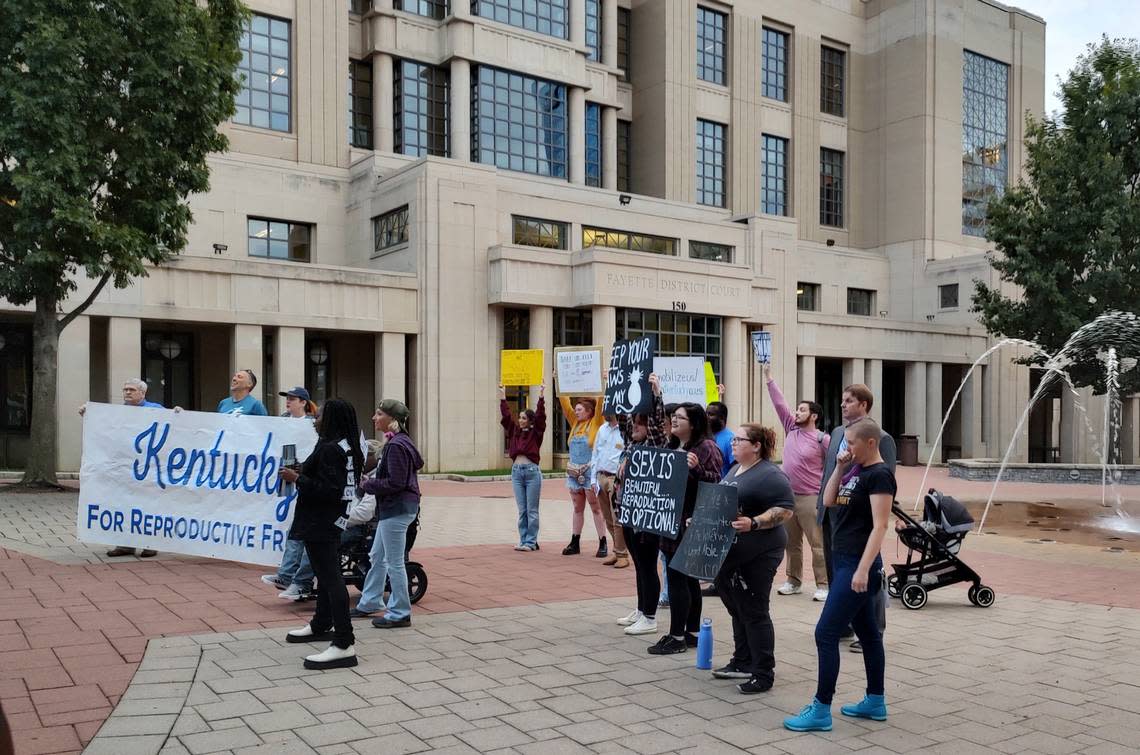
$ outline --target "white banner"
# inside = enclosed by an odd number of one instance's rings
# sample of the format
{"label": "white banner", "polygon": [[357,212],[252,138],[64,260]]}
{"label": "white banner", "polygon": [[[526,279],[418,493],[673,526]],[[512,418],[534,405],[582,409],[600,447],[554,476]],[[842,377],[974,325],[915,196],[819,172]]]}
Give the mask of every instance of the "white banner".
{"label": "white banner", "polygon": [[692,402],[703,406],[707,403],[704,361],[703,357],[654,357],[653,370],[661,384],[663,404]]}
{"label": "white banner", "polygon": [[283,444],[295,444],[297,460],[304,460],[315,446],[316,436],[312,422],[291,418],[232,415],[92,403],[85,409],[77,527],[77,540],[278,566],[292,519],[295,496],[281,493],[277,476]]}

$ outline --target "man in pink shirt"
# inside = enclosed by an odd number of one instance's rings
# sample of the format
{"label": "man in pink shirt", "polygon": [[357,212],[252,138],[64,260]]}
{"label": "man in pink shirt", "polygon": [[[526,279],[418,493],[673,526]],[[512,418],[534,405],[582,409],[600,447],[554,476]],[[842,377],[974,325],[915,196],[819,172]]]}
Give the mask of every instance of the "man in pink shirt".
{"label": "man in pink shirt", "polygon": [[794,516],[785,522],[788,536],[785,559],[787,580],[776,592],[781,595],[799,594],[802,588],[803,539],[805,535],[812,551],[812,566],[816,587],[813,597],[814,601],[826,601],[828,593],[828,581],[821,528],[817,521],[816,504],[822,481],[825,456],[830,443],[830,436],[817,429],[816,424],[822,413],[820,405],[813,401],[799,401],[793,415],[770,371],[770,365],[765,364],[763,370],[770,396],[786,433],[783,455],[782,469],[791,482],[795,503]]}

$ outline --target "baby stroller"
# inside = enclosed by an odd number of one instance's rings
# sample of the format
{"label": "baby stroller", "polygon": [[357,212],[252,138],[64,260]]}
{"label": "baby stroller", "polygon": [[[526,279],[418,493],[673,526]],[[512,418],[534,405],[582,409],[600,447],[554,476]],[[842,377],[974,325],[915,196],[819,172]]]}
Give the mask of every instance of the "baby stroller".
{"label": "baby stroller", "polygon": [[896,530],[899,539],[908,549],[906,564],[892,564],[894,573],[888,577],[888,594],[900,598],[906,609],[919,610],[926,604],[929,591],[957,583],[969,581],[973,583],[968,592],[968,598],[976,607],[990,607],[995,599],[994,589],[982,584],[980,576],[957,556],[962,544],[974,521],[965,506],[952,497],[931,489],[924,498],[923,520],[919,522],[903,511],[896,502],[891,509],[899,521]]}
{"label": "baby stroller", "polygon": [[[341,545],[340,551],[341,569],[345,584],[361,589],[371,566],[370,553],[378,525],[373,521],[362,525],[364,532],[363,537]],[[428,583],[426,572],[420,562],[406,560],[406,565],[410,600],[414,605],[426,594]],[[407,530],[405,548],[406,559],[415,543],[420,523],[418,515]],[[390,582],[386,582],[384,592],[390,592]]]}

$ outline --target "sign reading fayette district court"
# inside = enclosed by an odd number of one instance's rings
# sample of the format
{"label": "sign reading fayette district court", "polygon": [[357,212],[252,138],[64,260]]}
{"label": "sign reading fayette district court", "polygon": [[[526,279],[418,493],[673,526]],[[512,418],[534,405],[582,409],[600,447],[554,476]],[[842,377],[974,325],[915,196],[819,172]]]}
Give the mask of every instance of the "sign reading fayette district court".
{"label": "sign reading fayette district court", "polygon": [[89,403],[84,416],[83,446],[76,538],[81,541],[117,545],[268,565],[279,565],[292,518],[296,493],[285,495],[278,484],[279,457],[285,444],[296,445],[296,458],[303,461],[315,447],[316,435],[311,422],[290,418],[231,415]]}

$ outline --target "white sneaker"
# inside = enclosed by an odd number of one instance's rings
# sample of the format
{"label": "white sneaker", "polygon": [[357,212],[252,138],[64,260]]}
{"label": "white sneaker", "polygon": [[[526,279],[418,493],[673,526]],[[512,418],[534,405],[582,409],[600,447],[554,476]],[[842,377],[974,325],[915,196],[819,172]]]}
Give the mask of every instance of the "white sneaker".
{"label": "white sneaker", "polygon": [[624,633],[630,635],[657,634],[657,622],[655,617],[651,618],[643,615],[634,623],[625,629]]}
{"label": "white sneaker", "polygon": [[825,588],[817,588],[813,594],[813,601],[820,602],[825,602],[827,599],[829,593],[829,589],[824,587]]}
{"label": "white sneaker", "polygon": [[325,669],[357,666],[358,662],[353,646],[343,649],[331,644],[327,649],[319,653],[308,656],[304,659],[304,667],[310,669]]}
{"label": "white sneaker", "polygon": [[297,601],[301,599],[303,595],[301,587],[298,584],[294,583],[289,585],[286,589],[278,593],[278,597],[292,601]]}
{"label": "white sneaker", "polygon": [[777,593],[781,595],[787,595],[800,594],[802,590],[801,586],[787,581],[777,589]]}
{"label": "white sneaker", "polygon": [[636,609],[626,616],[618,619],[616,622],[619,626],[629,626],[634,624],[643,617],[643,613],[640,610]]}

